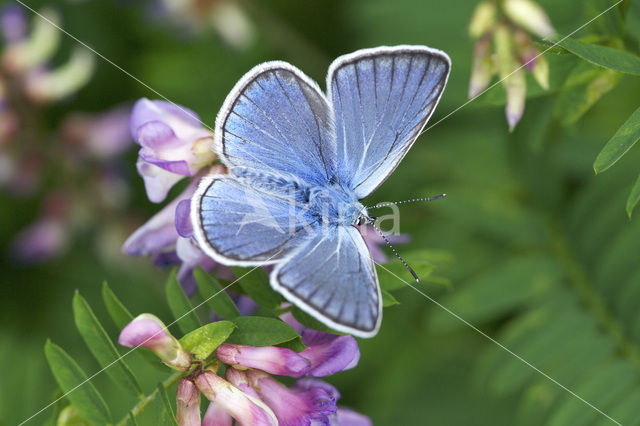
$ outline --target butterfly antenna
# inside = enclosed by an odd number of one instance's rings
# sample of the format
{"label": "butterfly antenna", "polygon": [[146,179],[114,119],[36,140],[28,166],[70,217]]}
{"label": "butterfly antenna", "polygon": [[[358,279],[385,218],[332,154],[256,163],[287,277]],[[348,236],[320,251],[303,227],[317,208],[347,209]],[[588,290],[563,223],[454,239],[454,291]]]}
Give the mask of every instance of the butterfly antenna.
{"label": "butterfly antenna", "polygon": [[381,229],[379,229],[374,223],[373,227],[385,241],[389,248],[392,250],[395,255],[403,264],[412,275],[416,281],[416,282],[420,282],[420,280],[418,276],[415,272],[398,253],[384,234]]}
{"label": "butterfly antenna", "polygon": [[400,201],[392,202],[385,202],[377,204],[371,207],[368,207],[368,209],[375,208],[385,207],[385,206],[402,204],[415,202],[426,201],[432,201],[444,198],[448,194],[442,194],[437,196],[424,198],[418,198]]}

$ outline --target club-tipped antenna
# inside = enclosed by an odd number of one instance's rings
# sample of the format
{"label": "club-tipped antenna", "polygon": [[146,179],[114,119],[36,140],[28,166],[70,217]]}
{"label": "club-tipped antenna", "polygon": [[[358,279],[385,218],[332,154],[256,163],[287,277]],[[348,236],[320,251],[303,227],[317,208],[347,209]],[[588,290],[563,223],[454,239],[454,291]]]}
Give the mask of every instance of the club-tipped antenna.
{"label": "club-tipped antenna", "polygon": [[415,202],[426,201],[432,201],[444,198],[448,194],[443,194],[436,196],[432,197],[420,198],[410,199],[401,201],[391,202],[385,202],[377,204],[367,208],[369,209],[383,207],[391,205],[395,205]]}
{"label": "club-tipped antenna", "polygon": [[407,263],[398,253],[384,234],[380,228],[379,228],[374,224],[373,223],[373,227],[385,241],[388,246],[392,251],[395,255],[403,264],[412,275],[416,281],[416,282],[420,282],[420,280],[418,276],[415,272]]}

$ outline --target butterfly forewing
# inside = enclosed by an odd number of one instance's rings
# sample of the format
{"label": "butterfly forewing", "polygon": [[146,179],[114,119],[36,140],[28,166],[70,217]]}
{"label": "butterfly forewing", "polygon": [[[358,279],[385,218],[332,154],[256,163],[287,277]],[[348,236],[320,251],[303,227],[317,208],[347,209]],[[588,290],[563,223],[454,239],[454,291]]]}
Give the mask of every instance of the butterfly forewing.
{"label": "butterfly forewing", "polygon": [[329,98],[332,103],[336,119],[338,176],[343,183],[355,192],[358,198],[364,198],[380,185],[395,168],[407,152],[422,130],[437,104],[444,89],[450,71],[450,59],[442,52],[421,46],[400,46],[391,48],[384,47],[359,51],[339,58],[331,65],[327,81]]}

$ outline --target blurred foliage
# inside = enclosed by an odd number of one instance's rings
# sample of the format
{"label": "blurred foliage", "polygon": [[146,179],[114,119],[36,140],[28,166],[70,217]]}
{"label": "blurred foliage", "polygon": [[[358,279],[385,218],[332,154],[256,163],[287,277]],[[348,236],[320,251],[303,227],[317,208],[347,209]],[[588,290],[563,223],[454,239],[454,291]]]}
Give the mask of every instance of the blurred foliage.
{"label": "blurred foliage", "polygon": [[[425,247],[430,255],[449,253],[422,290],[623,424],[637,424],[640,383],[640,269],[638,259],[640,222],[628,219],[624,208],[639,170],[640,151],[632,148],[603,175],[593,176],[594,159],[638,107],[640,79],[628,74],[612,74],[588,54],[555,49],[548,53],[551,66],[550,92],[530,90],[525,115],[515,132],[509,134],[504,123],[499,86],[424,134],[394,174],[367,203],[446,193],[448,198],[425,205],[409,205],[402,208],[402,232],[411,233],[412,243],[399,249],[410,265],[425,264]],[[212,30],[190,35],[153,14],[154,4],[105,0],[54,2],[63,14],[66,29],[172,101],[195,109],[211,127],[217,110],[235,81],[256,63],[271,59],[289,60],[321,83],[332,57],[363,47],[399,44],[425,44],[447,51],[454,65],[448,87],[432,120],[433,124],[465,102],[471,55],[466,26],[476,1],[366,0],[310,2],[241,0],[258,32],[255,44],[243,51],[229,49]],[[388,308],[378,337],[360,341],[362,355],[359,367],[330,378],[342,394],[341,402],[369,415],[376,424],[606,424],[606,419],[408,287],[395,289],[393,296],[400,303]],[[129,259],[122,255],[108,261],[95,255],[92,236],[88,232],[62,260],[29,269],[12,263],[8,255],[0,258],[3,277],[0,289],[0,361],[3,369],[0,387],[0,424],[17,424],[60,395],[54,378],[48,371],[42,347],[47,338],[64,348],[89,376],[101,368],[73,328],[74,316],[71,299],[78,288],[101,319],[113,314],[99,302],[103,279],[133,313],[151,311],[166,319],[180,306],[166,306],[163,293],[167,273],[154,270],[146,259]],[[154,94],[104,61],[92,82],[73,99],[50,110],[46,123],[54,129],[69,109],[93,111]],[[627,1],[592,23],[571,39],[637,55],[640,41],[640,0]],[[568,34],[612,4],[604,0],[541,1],[560,33]],[[0,247],[5,254],[11,236],[35,217],[37,203],[1,196]],[[110,383],[110,376],[103,373],[92,380],[119,420],[131,407],[128,394]],[[146,393],[161,392],[156,385],[164,376],[140,358],[127,360]],[[132,151],[128,167],[131,185],[137,193],[134,217],[145,218],[158,209],[146,201]],[[57,404],[32,421],[39,425],[65,407]],[[103,321],[106,334],[113,340],[122,324]],[[47,356],[68,359],[51,343],[47,343]],[[394,264],[389,268],[405,279],[408,274]],[[31,1],[29,5],[38,8],[44,1]],[[380,270],[381,281],[393,281]],[[161,411],[164,398],[154,398]],[[452,285],[441,285],[445,276]]]}

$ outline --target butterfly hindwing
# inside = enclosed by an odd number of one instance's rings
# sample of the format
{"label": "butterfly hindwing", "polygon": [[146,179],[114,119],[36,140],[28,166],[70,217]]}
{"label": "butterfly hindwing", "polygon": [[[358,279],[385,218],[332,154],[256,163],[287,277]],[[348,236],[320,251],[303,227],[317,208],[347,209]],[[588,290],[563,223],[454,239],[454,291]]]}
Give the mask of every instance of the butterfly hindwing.
{"label": "butterfly hindwing", "polygon": [[446,53],[423,46],[396,46],[361,50],[336,59],[330,67],[327,79],[328,97],[333,106],[336,119],[337,142],[336,153],[340,180],[353,190],[361,200],[376,189],[396,167],[421,132],[437,104],[444,89],[450,71],[450,61]]}
{"label": "butterfly hindwing", "polygon": [[370,337],[376,334],[382,318],[382,308],[380,291],[374,263],[361,234],[355,227],[336,226],[319,232],[303,246],[276,267],[271,275],[271,285],[308,313],[337,330],[365,337]]}
{"label": "butterfly hindwing", "polygon": [[315,234],[317,223],[303,212],[301,205],[296,204],[281,193],[261,190],[243,183],[228,175],[215,175],[202,179],[198,190],[192,199],[191,218],[198,242],[208,255],[221,263],[239,265],[253,265],[274,263],[286,257],[292,250],[297,249]]}

